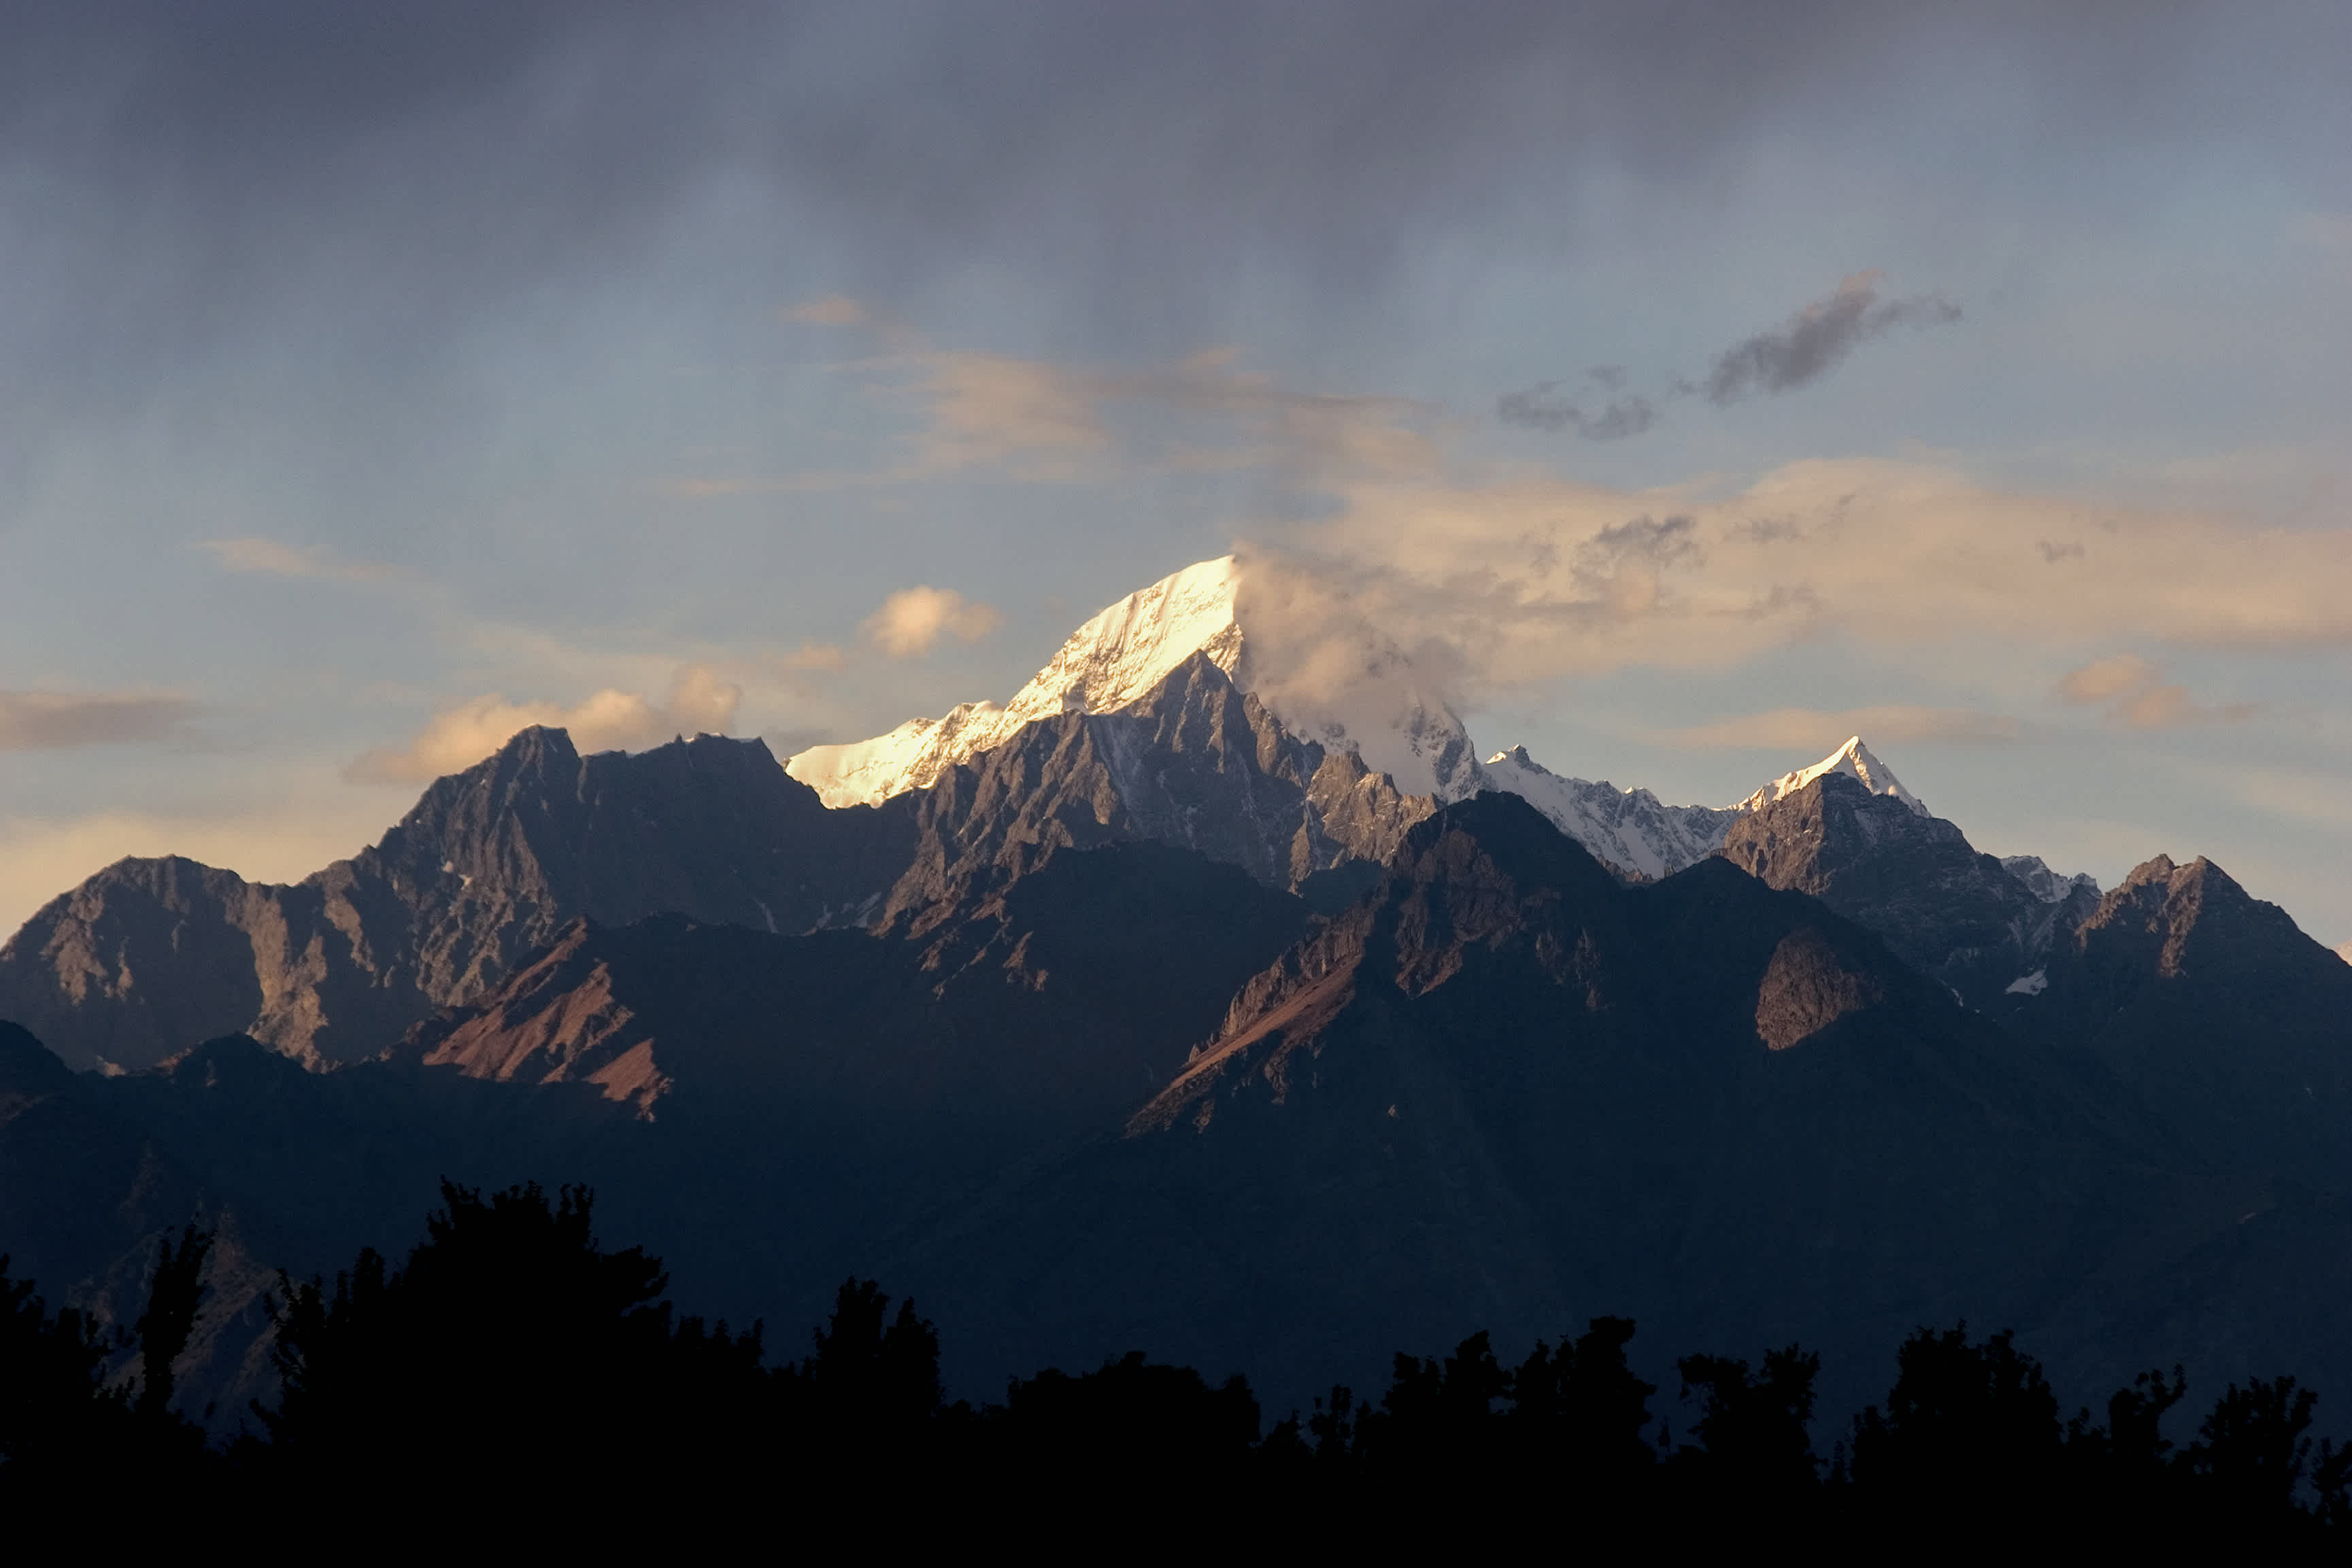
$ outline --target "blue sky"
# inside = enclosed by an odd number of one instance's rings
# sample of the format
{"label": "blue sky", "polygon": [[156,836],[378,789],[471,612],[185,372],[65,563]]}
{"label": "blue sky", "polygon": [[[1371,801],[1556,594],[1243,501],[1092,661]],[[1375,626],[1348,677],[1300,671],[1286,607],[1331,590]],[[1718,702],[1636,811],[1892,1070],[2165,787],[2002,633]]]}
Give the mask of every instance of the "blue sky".
{"label": "blue sky", "polygon": [[[1909,785],[1979,843],[2114,880],[2148,854],[2209,855],[2331,945],[2352,938],[2352,102],[2340,89],[2352,18],[2340,5],[102,5],[0,11],[0,927],[116,855],[175,850],[263,877],[294,877],[377,837],[433,769],[551,715],[622,745],[700,724],[790,745],[854,737],[1020,685],[1080,617],[1130,589],[1234,545],[1313,573],[1433,659],[1483,745],[1523,743],[1553,769],[1719,803],[1829,749],[1854,722]],[[936,590],[921,636],[878,637],[877,608],[911,588]]]}

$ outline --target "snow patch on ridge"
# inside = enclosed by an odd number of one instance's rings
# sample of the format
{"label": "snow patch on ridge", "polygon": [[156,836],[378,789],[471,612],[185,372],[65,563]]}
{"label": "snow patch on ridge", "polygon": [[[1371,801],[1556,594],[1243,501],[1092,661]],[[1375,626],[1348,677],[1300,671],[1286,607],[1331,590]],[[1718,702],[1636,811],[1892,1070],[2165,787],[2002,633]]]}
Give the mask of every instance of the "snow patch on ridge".
{"label": "snow patch on ridge", "polygon": [[2047,904],[2063,902],[2076,888],[2085,889],[2095,897],[2101,891],[2095,878],[2084,873],[2071,876],[2050,868],[2040,857],[2032,855],[2011,855],[2000,858],[2002,868]]}
{"label": "snow patch on ridge", "polygon": [[1516,747],[1489,758],[1482,768],[1486,787],[1519,795],[1598,858],[1621,869],[1654,879],[1669,875],[1706,858],[1720,847],[1741,810],[1664,805],[1646,789],[1618,789],[1607,781],[1594,782],[1555,775],[1532,760],[1524,747]]}

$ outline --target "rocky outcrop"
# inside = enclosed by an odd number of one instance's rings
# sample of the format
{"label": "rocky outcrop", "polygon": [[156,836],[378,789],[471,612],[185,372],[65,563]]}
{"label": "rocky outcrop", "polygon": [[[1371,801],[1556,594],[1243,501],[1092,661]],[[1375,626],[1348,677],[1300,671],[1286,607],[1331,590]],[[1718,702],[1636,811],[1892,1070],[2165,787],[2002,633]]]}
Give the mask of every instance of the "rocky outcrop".
{"label": "rocky outcrop", "polygon": [[2013,1006],[2021,982],[2029,991],[2052,949],[2094,908],[2096,887],[2083,877],[2068,882],[2045,874],[2059,897],[1972,847],[1957,825],[1925,813],[1903,797],[1874,792],[1843,772],[1829,771],[1735,821],[1719,852],[1723,858],[1773,887],[1806,893],[1874,932],[1915,969],[1939,981],[1971,1008],[2004,1013]]}
{"label": "rocky outcrop", "polygon": [[212,1037],[245,1031],[287,1055],[321,1065],[378,1052],[437,1008],[472,998],[579,915],[617,924],[660,911],[790,932],[867,911],[900,869],[914,839],[903,809],[826,811],[809,789],[786,777],[761,741],[700,737],[639,754],[578,755],[562,730],[532,728],[474,768],[436,782],[379,844],[292,885],[260,884],[180,858],[121,861],[44,907],[0,950],[0,1014],[36,1030],[74,1067],[142,1068]]}
{"label": "rocky outcrop", "polygon": [[2253,898],[2221,868],[2201,858],[2183,866],[2161,855],[2137,867],[2051,953],[2041,988],[2018,1000],[2011,1024],[2032,1038],[2087,1049],[2147,1102],[2184,1138],[2215,1160],[2286,1170],[2338,1191],[2352,1191],[2352,968],[2301,931],[2281,907]]}
{"label": "rocky outcrop", "polygon": [[1330,750],[1291,735],[1256,697],[1239,690],[1213,659],[1199,653],[1181,662],[1148,697],[1122,712],[1071,713],[1028,725],[1002,745],[947,771],[925,792],[898,799],[912,805],[916,846],[909,865],[892,888],[877,922],[884,929],[919,936],[994,885],[1018,879],[1059,850],[1142,839],[1175,845],[1242,868],[1264,884],[1296,889],[1316,873],[1352,861],[1383,862],[1435,802],[1405,793],[1348,750]]}

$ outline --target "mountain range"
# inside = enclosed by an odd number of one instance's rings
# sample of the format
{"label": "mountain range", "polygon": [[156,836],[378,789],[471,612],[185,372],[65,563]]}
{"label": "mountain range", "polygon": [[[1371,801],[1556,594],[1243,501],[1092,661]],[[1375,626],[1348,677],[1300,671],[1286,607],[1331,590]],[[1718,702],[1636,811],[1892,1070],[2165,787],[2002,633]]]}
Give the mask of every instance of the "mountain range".
{"label": "mountain range", "polygon": [[260,1296],[275,1267],[310,1271],[407,1239],[436,1179],[593,1181],[609,1233],[646,1241],[703,1310],[798,1323],[852,1270],[919,1293],[966,1386],[1143,1346],[1301,1399],[1334,1375],[1371,1381],[1392,1350],[1449,1343],[1475,1327],[1528,1339],[1605,1311],[1636,1314],[1663,1352],[1807,1342],[1830,1355],[1829,1400],[1885,1385],[1877,1358],[1919,1322],[2010,1322],[2082,1387],[2179,1359],[2206,1380],[2284,1370],[2352,1390],[2352,967],[2208,862],[2151,859],[2110,892],[2031,858],[1980,854],[1859,739],[1722,809],[1549,773],[1517,747],[1478,761],[1463,724],[1391,647],[1366,644],[1396,703],[1382,716],[1266,674],[1242,570],[1231,559],[1189,568],[1094,616],[1015,698],[778,760],[761,741],[700,736],[637,754],[579,755],[562,730],[531,729],[425,793],[377,845],[287,886],[174,858],[120,861],[45,906],[1,949],[0,1244],[56,1294],[118,1312],[162,1230],[200,1214],[225,1236],[188,1385],[239,1399],[267,1383]]}

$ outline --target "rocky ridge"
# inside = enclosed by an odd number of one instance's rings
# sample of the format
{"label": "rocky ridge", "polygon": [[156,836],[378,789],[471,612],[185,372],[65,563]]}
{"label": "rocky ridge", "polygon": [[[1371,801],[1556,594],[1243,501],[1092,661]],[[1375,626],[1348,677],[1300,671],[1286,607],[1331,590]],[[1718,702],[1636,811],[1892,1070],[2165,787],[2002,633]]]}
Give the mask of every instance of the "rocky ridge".
{"label": "rocky ridge", "polygon": [[1730,825],[1719,854],[1770,886],[1803,892],[1876,933],[1911,967],[1940,982],[1971,1009],[2007,1011],[2018,995],[2031,993],[2052,949],[2096,907],[2097,888],[2089,878],[2062,879],[2036,861],[2021,870],[1974,850],[1958,826],[1917,809],[1906,794],[1876,793],[1841,768],[1823,768],[1806,783],[1741,815]]}
{"label": "rocky ridge", "polygon": [[562,730],[526,729],[475,768],[436,782],[378,844],[291,885],[262,884],[178,857],[121,861],[42,908],[0,950],[0,1014],[37,1031],[77,1067],[143,1068],[205,1039],[241,1032],[317,1066],[375,1053],[438,1008],[469,999],[580,915],[615,925],[661,911],[794,932],[838,917],[887,885],[913,840],[901,813],[831,811],[783,773],[762,742],[705,736],[640,753],[580,757]]}

